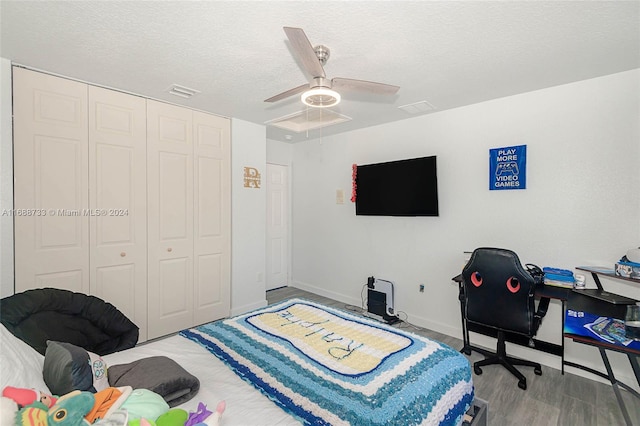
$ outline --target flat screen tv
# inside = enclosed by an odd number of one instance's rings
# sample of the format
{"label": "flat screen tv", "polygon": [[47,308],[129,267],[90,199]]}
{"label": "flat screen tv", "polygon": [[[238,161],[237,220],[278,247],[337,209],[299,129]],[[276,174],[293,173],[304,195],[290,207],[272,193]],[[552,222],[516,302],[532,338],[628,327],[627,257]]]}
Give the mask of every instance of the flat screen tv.
{"label": "flat screen tv", "polygon": [[399,216],[439,216],[436,156],[425,157],[357,166],[355,181],[356,187],[356,215]]}

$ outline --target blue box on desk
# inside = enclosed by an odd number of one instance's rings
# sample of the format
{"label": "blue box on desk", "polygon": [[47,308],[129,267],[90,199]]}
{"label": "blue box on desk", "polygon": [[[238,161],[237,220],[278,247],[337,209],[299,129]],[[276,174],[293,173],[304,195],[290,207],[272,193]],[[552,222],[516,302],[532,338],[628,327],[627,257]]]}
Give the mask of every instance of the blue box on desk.
{"label": "blue box on desk", "polygon": [[619,319],[600,316],[586,312],[567,309],[566,312],[564,332],[593,338],[600,341],[635,349],[640,350],[640,341],[625,338],[625,330],[624,321]]}

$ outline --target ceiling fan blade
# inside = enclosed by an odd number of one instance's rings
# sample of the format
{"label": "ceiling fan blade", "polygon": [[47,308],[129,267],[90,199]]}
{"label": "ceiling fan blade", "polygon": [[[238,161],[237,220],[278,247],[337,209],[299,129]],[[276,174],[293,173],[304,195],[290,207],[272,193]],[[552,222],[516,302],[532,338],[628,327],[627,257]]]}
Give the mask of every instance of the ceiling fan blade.
{"label": "ceiling fan blade", "polygon": [[399,86],[361,80],[344,78],[332,78],[332,87],[334,90],[341,89],[358,91],[371,93],[385,95],[393,95],[399,90]]}
{"label": "ceiling fan blade", "polygon": [[309,84],[305,84],[276,95],[265,100],[264,102],[276,102],[280,100],[284,99],[302,92],[308,89],[309,89]]}
{"label": "ceiling fan blade", "polygon": [[295,53],[302,63],[305,72],[309,75],[310,79],[318,77],[325,77],[325,72],[312,46],[303,30],[301,28],[283,27],[286,34],[293,48]]}

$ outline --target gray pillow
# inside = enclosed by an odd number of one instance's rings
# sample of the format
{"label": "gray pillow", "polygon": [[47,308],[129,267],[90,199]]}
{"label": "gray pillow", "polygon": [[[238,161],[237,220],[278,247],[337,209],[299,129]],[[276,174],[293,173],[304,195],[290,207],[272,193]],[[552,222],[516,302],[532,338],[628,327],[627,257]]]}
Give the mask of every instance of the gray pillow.
{"label": "gray pillow", "polygon": [[89,352],[82,348],[69,343],[51,341],[47,341],[47,348],[45,354],[43,373],[44,380],[52,394],[61,396],[75,390],[94,392],[104,389],[109,386],[106,375],[107,368],[103,360],[97,355]]}

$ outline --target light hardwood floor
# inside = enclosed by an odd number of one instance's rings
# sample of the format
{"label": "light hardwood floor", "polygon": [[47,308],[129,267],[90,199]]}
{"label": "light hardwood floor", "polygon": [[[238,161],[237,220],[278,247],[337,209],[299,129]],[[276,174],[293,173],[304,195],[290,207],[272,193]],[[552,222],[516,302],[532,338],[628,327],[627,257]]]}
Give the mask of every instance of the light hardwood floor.
{"label": "light hardwood floor", "polygon": [[[491,366],[483,367],[483,375],[473,375],[476,396],[489,402],[489,426],[510,426],[515,425],[538,426],[556,425],[561,426],[601,426],[626,425],[611,386],[566,372],[563,376],[560,371],[542,365],[543,376],[535,376],[532,368],[519,368],[527,378],[528,390],[521,390],[517,385],[517,381],[503,366]],[[319,302],[337,308],[353,311],[353,306],[292,287],[284,287],[266,292],[268,303],[275,303],[288,298],[299,297]],[[437,340],[457,349],[462,348],[462,340],[426,329],[417,329],[405,324],[400,324],[405,330]],[[633,424],[640,425],[640,402],[623,389],[622,393]],[[480,354],[472,353],[468,358],[472,363],[483,358]]]}

